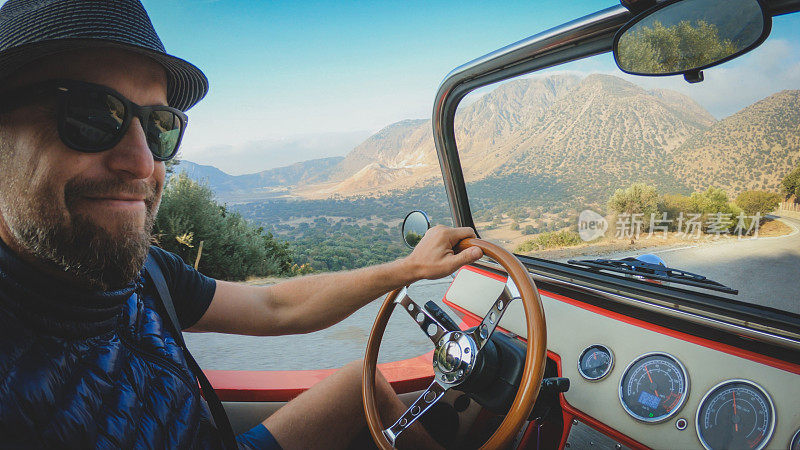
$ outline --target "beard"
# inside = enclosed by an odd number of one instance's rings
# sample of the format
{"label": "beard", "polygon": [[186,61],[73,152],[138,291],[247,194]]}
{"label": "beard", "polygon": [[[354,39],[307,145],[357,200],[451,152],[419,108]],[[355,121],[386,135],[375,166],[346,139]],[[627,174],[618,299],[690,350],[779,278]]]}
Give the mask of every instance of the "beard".
{"label": "beard", "polygon": [[[57,190],[48,195],[22,183],[15,183],[5,193],[0,209],[6,222],[18,245],[41,263],[64,272],[75,284],[88,289],[103,291],[122,288],[138,278],[152,241],[152,231],[160,197],[161,187],[154,182],[148,185],[144,180],[126,181],[117,179],[99,180],[72,179],[65,184],[63,191],[63,203],[59,200]],[[145,214],[144,225],[140,226],[140,220],[122,212],[110,212],[117,215],[115,222],[123,224],[112,232],[94,222],[90,216],[76,212],[75,204],[85,196],[105,193],[142,195],[145,199]]]}

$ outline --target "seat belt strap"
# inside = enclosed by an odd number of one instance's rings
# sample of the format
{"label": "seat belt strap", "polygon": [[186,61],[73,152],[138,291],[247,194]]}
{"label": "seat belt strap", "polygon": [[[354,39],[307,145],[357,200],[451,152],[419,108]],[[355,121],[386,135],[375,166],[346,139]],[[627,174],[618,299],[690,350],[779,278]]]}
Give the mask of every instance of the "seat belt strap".
{"label": "seat belt strap", "polygon": [[151,255],[147,256],[144,267],[146,272],[155,286],[162,304],[172,325],[176,340],[181,348],[191,371],[199,382],[203,396],[208,404],[216,425],[222,435],[223,444],[230,450],[234,450],[238,448],[231,425],[223,406],[207,378],[187,348],[182,335],[182,330],[164,277],[161,268]]}

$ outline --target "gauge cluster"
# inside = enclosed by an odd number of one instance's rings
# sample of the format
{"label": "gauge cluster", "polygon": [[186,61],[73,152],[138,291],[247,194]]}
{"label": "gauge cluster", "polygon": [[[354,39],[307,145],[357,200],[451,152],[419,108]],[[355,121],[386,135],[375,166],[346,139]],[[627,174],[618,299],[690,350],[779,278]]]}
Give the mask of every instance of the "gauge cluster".
{"label": "gauge cluster", "polygon": [[[571,388],[562,394],[564,411],[580,424],[594,422],[596,426],[587,426],[616,439],[623,446],[684,449],[721,448],[800,450],[800,369],[795,365],[673,330],[553,294],[544,293],[541,297],[548,323],[560,324],[547,328],[547,351],[560,368],[560,376],[571,379]],[[505,284],[501,281],[467,270],[461,270],[446,295],[446,300],[480,317],[487,312],[484,298],[498,296]],[[503,320],[503,328],[524,338],[528,335],[522,304],[511,302]]]}
{"label": "gauge cluster", "polygon": [[[775,430],[776,416],[775,406],[768,392],[757,383],[744,379],[731,379],[719,383],[703,394],[695,414],[695,427],[698,439],[703,448],[711,450],[724,449],[737,449],[760,450],[767,446]],[[618,386],[620,403],[625,411],[634,419],[640,422],[653,424],[666,421],[680,413],[688,398],[690,382],[689,375],[683,363],[673,355],[661,352],[644,353],[631,361],[622,372]],[[595,382],[603,379],[611,373],[614,362],[612,350],[600,343],[584,348],[578,359],[578,372],[585,380]],[[790,443],[789,450],[800,450],[800,430],[797,430]],[[675,424],[678,430],[686,429],[686,419],[681,419]]]}

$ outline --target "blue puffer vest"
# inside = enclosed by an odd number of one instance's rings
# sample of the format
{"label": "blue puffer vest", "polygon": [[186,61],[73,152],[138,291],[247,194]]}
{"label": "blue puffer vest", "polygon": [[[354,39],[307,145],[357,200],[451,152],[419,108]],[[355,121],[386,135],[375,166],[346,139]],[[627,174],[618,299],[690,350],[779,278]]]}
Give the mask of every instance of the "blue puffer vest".
{"label": "blue puffer vest", "polygon": [[142,276],[138,282],[118,291],[87,293],[44,275],[17,258],[4,244],[0,243],[0,447],[43,448],[221,448],[221,442],[208,407],[178,345],[157,311],[157,302]]}

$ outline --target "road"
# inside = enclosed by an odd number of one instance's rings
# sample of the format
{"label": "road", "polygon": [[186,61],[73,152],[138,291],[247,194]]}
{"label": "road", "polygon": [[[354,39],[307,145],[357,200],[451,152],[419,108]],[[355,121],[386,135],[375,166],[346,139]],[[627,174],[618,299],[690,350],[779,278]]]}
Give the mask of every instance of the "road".
{"label": "road", "polygon": [[[728,286],[740,290],[737,296],[720,295],[751,303],[767,306],[800,314],[800,288],[798,282],[800,271],[800,220],[781,216],[780,220],[794,229],[791,234],[783,236],[752,239],[729,239],[716,242],[689,245],[682,247],[647,252],[659,255],[666,262],[667,266],[699,274]],[[619,258],[636,255],[628,253],[616,253],[602,256],[606,258]]]}
{"label": "road", "polygon": [[[800,313],[800,296],[797,288],[800,268],[800,220],[783,218],[784,222],[794,228],[793,233],[783,237],[734,240],[653,251],[663,258],[669,266],[700,274],[739,290],[740,294],[732,298]],[[340,323],[328,329],[303,335],[272,337],[250,337],[207,333],[203,334],[185,333],[187,344],[201,367],[208,369],[235,370],[290,370],[332,368],[340,367],[350,361],[363,357],[369,332],[382,301],[379,299],[369,304]],[[408,315],[396,310],[389,321],[379,357],[379,363],[413,357],[433,349],[432,344]],[[441,301],[452,278],[418,282],[409,288],[410,296],[420,305],[431,299],[448,310]],[[632,255],[619,253],[604,256],[618,258]]]}

